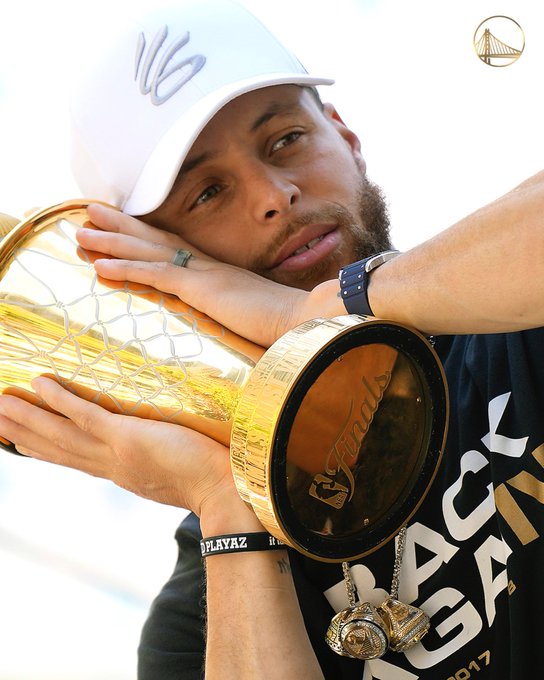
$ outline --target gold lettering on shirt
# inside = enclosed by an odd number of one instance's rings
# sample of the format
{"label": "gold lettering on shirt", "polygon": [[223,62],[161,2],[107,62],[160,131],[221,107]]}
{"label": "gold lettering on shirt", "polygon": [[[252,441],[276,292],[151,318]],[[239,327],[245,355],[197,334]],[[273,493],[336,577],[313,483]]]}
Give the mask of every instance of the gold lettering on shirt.
{"label": "gold lettering on shirt", "polygon": [[[509,525],[524,546],[540,536],[519,505],[508,487],[512,488],[535,499],[540,503],[544,505],[544,482],[525,470],[521,472],[497,487],[495,491],[495,502],[498,511]],[[534,450],[531,454],[544,470],[544,443]]]}

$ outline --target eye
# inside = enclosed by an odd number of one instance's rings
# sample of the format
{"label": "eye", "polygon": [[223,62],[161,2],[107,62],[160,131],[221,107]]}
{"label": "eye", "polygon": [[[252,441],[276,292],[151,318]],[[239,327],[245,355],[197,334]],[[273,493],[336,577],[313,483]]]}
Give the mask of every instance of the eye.
{"label": "eye", "polygon": [[191,207],[196,207],[205,203],[209,201],[221,191],[221,186],[214,184],[209,186],[203,191],[199,195]]}
{"label": "eye", "polygon": [[303,133],[299,131],[292,131],[282,137],[273,144],[272,148],[272,152],[280,150],[294,143],[301,137]]}

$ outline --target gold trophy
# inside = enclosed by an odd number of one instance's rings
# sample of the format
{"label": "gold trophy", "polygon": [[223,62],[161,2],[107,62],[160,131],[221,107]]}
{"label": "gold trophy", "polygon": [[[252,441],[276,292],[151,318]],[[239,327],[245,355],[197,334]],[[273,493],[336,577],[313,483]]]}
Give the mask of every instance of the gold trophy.
{"label": "gold trophy", "polygon": [[0,244],[0,390],[39,403],[29,384],[36,375],[48,374],[75,393],[114,412],[178,423],[200,431],[230,447],[232,468],[238,491],[272,535],[304,554],[321,561],[342,562],[371,552],[395,535],[418,508],[436,473],[445,439],[448,408],[447,389],[441,364],[430,342],[418,332],[394,322],[354,315],[310,320],[287,333],[267,351],[228,330],[175,297],[139,284],[114,282],[98,277],[92,264],[97,255],[79,248],[74,235],[79,227],[89,223],[86,200],[70,201],[41,210],[14,226],[9,220]]}

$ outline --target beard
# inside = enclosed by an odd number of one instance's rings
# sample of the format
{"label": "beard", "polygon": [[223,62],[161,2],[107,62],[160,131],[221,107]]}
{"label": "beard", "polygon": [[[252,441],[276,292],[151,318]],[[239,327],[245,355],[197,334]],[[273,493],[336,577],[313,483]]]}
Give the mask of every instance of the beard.
{"label": "beard", "polygon": [[354,241],[354,250],[350,255],[350,259],[344,263],[344,266],[355,260],[363,259],[384,250],[392,249],[390,234],[390,221],[385,197],[380,187],[364,177],[359,199],[359,215],[362,225],[359,229],[354,224],[352,230]]}
{"label": "beard", "polygon": [[309,290],[326,280],[337,277],[339,270],[353,262],[392,248],[390,236],[390,221],[386,201],[381,188],[363,176],[356,201],[356,208],[352,211],[344,206],[334,204],[323,209],[302,215],[294,222],[289,224],[286,228],[276,239],[271,248],[278,248],[304,226],[316,222],[335,222],[343,236],[341,246],[326,260],[302,272],[282,274],[272,271],[266,266],[267,256],[254,262],[250,270],[262,276],[288,286]]}

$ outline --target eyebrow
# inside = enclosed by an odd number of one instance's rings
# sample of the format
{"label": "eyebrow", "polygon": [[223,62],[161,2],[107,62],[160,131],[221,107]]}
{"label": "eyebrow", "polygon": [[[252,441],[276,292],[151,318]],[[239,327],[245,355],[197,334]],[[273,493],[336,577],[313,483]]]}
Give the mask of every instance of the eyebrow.
{"label": "eyebrow", "polygon": [[178,176],[178,179],[187,174],[200,165],[214,157],[216,153],[209,152],[205,152],[189,160],[184,161],[181,167]]}
{"label": "eyebrow", "polygon": [[287,103],[273,102],[267,110],[262,115],[258,117],[250,128],[250,132],[253,132],[273,118],[278,115],[282,115],[291,112],[298,107],[293,105],[292,103]]}
{"label": "eyebrow", "polygon": [[[294,111],[297,107],[290,103],[273,102],[266,111],[255,120],[249,129],[250,132],[253,133],[276,116],[285,114]],[[217,156],[217,152],[205,152],[189,160],[184,161],[181,167],[175,182],[176,184],[184,177],[200,165],[212,159]]]}

